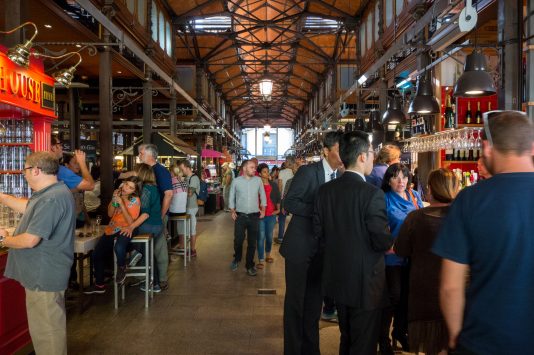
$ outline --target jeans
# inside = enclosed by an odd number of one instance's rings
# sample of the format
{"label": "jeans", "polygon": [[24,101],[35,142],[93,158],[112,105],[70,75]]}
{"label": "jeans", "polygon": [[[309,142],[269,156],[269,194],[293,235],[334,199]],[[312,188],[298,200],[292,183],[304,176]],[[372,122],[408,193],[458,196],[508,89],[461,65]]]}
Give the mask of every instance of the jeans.
{"label": "jeans", "polygon": [[278,215],[278,224],[279,228],[278,233],[278,240],[281,241],[282,241],[284,236],[285,230],[285,224],[287,213],[288,212],[284,212],[283,214],[282,210]]}
{"label": "jeans", "polygon": [[273,238],[273,234],[274,228],[276,221],[276,215],[272,215],[270,216],[266,216],[262,219],[259,220],[259,229],[258,244],[257,248],[258,252],[258,257],[259,261],[265,261],[265,253],[270,254],[272,246]]}
{"label": "jeans", "polygon": [[254,268],[254,257],[259,228],[259,213],[253,215],[239,214],[235,222],[234,239],[234,261],[240,262],[242,258],[243,243],[245,238],[245,232],[247,236],[246,269]]}
{"label": "jeans", "polygon": [[[104,285],[104,272],[106,263],[106,259],[111,257],[113,249],[114,249],[117,259],[117,266],[122,267],[126,266],[126,254],[131,241],[130,238],[117,233],[112,235],[103,235],[96,246],[93,253],[94,263],[95,281],[97,285]],[[115,247],[113,244],[116,237]]]}
{"label": "jeans", "polygon": [[[168,251],[166,239],[163,233],[163,225],[156,225],[142,224],[138,229],[138,234],[152,234],[154,239],[154,261],[155,265],[154,270],[154,284],[159,284],[160,278],[163,282],[167,280],[168,259]],[[144,250],[140,250],[141,254],[145,252]]]}

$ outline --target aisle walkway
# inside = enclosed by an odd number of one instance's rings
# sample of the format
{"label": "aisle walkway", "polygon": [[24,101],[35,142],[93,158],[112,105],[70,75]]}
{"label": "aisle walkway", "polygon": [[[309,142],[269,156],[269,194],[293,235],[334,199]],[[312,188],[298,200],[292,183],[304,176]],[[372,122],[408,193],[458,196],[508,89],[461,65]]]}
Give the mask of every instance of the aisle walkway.
{"label": "aisle walkway", "polygon": [[[94,295],[92,305],[82,316],[73,309],[68,316],[68,338],[69,354],[268,354],[283,354],[283,339],[282,322],[284,289],[284,264],[276,243],[273,250],[274,264],[269,264],[254,277],[246,276],[244,262],[236,272],[230,271],[229,267],[233,253],[233,224],[228,213],[221,212],[214,216],[202,216],[199,223],[198,257],[184,270],[182,258],[171,262],[169,270],[169,289],[156,295],[150,308],[145,309],[143,293],[136,288],[127,288],[126,301],[116,312],[113,307],[113,290],[109,286],[106,295]],[[337,324],[321,322],[322,355],[337,354],[338,333]],[[276,289],[276,295],[258,295],[258,289]]]}

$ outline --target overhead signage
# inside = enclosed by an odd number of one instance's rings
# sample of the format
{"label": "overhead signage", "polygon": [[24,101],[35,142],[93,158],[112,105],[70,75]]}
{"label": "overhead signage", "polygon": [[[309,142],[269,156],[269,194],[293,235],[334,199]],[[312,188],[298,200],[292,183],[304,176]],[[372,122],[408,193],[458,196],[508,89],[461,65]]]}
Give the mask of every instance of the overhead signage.
{"label": "overhead signage", "polygon": [[28,69],[21,67],[9,60],[4,51],[0,51],[0,102],[25,109],[44,116],[55,117],[55,97],[54,80],[50,77],[44,74],[38,66],[30,64]]}

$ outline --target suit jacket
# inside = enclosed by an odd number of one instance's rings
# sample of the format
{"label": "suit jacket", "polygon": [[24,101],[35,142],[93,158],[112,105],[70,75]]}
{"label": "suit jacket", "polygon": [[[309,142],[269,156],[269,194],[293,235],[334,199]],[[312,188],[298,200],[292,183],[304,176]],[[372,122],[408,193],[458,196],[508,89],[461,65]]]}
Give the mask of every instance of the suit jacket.
{"label": "suit jacket", "polygon": [[325,174],[322,161],[300,167],[292,180],[289,190],[284,198],[284,209],[293,215],[285,233],[282,244],[280,248],[280,252],[286,259],[296,263],[308,261],[314,256],[318,249],[319,242],[314,233],[313,226],[313,216],[314,204],[318,189],[325,181]]}
{"label": "suit jacket", "polygon": [[393,239],[389,231],[384,193],[376,187],[367,183],[357,174],[350,172],[345,172],[341,177],[320,187],[315,205],[314,222],[314,228],[317,236],[324,246],[323,285],[323,291],[326,296],[332,297],[340,304],[363,310],[371,310],[385,306],[385,271],[384,252],[391,248]]}

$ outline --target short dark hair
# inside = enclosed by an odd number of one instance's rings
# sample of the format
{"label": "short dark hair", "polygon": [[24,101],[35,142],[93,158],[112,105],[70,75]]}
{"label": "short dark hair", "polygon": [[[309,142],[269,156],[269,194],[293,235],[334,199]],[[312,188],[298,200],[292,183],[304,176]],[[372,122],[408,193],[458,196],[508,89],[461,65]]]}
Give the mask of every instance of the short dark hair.
{"label": "short dark hair", "polygon": [[330,149],[336,144],[340,142],[343,135],[343,132],[339,131],[330,131],[325,134],[323,140],[323,147]]}
{"label": "short dark hair", "polygon": [[411,185],[411,176],[409,168],[405,165],[400,163],[396,163],[389,166],[384,175],[382,183],[382,191],[387,192],[391,191],[391,187],[389,184],[390,178],[397,177],[401,171],[404,176],[408,177],[408,182],[407,186]]}
{"label": "short dark hair", "polygon": [[52,147],[54,145],[60,144],[62,143],[58,136],[54,134],[52,135],[51,136],[51,143]]}
{"label": "short dark hair", "polygon": [[266,168],[269,172],[269,168],[267,164],[266,163],[262,163],[258,165],[257,170],[258,173],[261,173],[262,170]]}
{"label": "short dark hair", "polygon": [[346,168],[354,166],[356,162],[358,157],[362,154],[367,154],[370,146],[369,136],[367,133],[360,131],[352,131],[347,133],[343,134],[340,145],[340,157],[343,163]]}
{"label": "short dark hair", "polygon": [[[519,112],[511,111],[494,112],[487,118],[491,137],[493,142],[493,147],[498,151],[506,153],[512,152],[521,155],[531,151],[534,140],[534,125],[528,116]],[[485,131],[481,137],[485,140],[487,139]]]}
{"label": "short dark hair", "polygon": [[192,166],[189,160],[185,159],[181,160],[180,160],[177,165],[179,166],[182,165],[187,168],[192,169]]}

